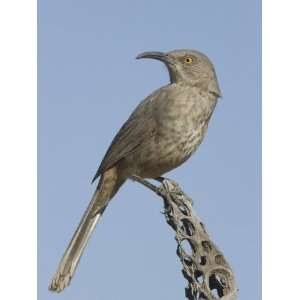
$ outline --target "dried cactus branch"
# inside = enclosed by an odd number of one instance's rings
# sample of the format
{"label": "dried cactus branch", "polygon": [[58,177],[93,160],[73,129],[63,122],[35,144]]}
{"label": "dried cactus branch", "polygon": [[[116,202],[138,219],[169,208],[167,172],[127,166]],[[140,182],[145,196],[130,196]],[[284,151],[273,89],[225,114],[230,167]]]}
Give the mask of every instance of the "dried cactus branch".
{"label": "dried cactus branch", "polygon": [[182,191],[177,183],[172,180],[168,179],[163,180],[160,188],[141,178],[134,176],[132,179],[142,184],[156,193],[164,200],[164,209],[163,213],[168,224],[172,227],[176,234],[175,239],[177,243],[177,254],[183,266],[182,272],[184,276],[188,281],[188,285],[185,290],[185,295],[188,300],[200,300],[204,299],[209,300],[219,299],[224,300],[235,300],[237,297],[237,289],[233,272],[223,255],[210,238],[203,224],[194,211],[192,200]]}

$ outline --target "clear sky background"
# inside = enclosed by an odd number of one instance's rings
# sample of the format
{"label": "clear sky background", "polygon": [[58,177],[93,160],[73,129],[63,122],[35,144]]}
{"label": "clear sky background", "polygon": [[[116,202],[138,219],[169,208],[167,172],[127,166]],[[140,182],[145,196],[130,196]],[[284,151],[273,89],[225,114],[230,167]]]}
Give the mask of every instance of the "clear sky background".
{"label": "clear sky background", "polygon": [[38,174],[38,300],[57,299],[65,300],[94,299],[116,300],[121,299],[184,299],[184,289],[186,282],[181,273],[181,266],[177,257],[173,231],[169,228],[160,212],[163,203],[153,193],[136,183],[129,182],[123,186],[108,208],[86,250],[70,287],[59,295],[48,292],[49,282],[68,243],[92,195],[94,188],[90,183],[106,150],[117,131],[137,104],[153,90],[167,83],[168,75],[162,63],[150,60],[135,61],[136,54],[149,50],[166,51],[181,48],[194,48],[207,54],[214,63],[223,95],[218,104],[211,121],[206,139],[194,156],[185,164],[167,175],[181,183],[182,189],[194,199],[196,209],[206,225],[207,229],[234,269],[239,289],[239,299],[251,300],[260,298],[260,280],[261,276],[260,175],[261,158],[260,153],[261,120],[260,99],[260,0],[246,1],[233,0],[221,1],[144,1],[101,1],[39,0],[38,129],[39,163]]}

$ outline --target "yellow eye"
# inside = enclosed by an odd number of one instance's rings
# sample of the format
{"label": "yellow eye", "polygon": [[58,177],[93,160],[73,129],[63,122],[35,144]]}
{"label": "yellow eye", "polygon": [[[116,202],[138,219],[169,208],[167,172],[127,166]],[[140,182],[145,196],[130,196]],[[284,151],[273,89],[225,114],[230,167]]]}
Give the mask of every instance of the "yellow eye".
{"label": "yellow eye", "polygon": [[192,64],[193,60],[191,57],[185,57],[184,62],[187,64]]}

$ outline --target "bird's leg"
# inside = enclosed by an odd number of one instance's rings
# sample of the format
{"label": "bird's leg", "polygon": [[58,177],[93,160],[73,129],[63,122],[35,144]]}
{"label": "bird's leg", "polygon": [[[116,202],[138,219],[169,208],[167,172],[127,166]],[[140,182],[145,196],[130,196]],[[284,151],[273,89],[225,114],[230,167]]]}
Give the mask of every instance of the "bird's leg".
{"label": "bird's leg", "polygon": [[163,189],[154,185],[148,181],[138,176],[134,175],[133,175],[129,178],[132,179],[134,181],[138,182],[148,188],[153,191],[160,196],[164,196],[165,194]]}

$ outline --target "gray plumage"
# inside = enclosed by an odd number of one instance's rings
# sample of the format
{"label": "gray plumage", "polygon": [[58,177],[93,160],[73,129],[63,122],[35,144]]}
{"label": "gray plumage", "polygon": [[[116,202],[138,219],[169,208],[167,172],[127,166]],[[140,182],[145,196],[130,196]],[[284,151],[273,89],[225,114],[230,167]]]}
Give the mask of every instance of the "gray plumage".
{"label": "gray plumage", "polygon": [[170,83],[154,92],[139,104],[114,138],[93,180],[101,176],[96,192],[61,261],[59,268],[52,281],[49,288],[55,291],[61,291],[69,284],[84,249],[95,226],[108,203],[121,186],[130,176],[135,175],[145,178],[156,178],[184,163],[194,152],[202,141],[207,130],[208,124],[217,102],[217,98],[221,95],[213,65],[205,55],[195,50],[175,50],[167,53],[157,52],[146,52],[141,54],[136,58],[151,58],[161,60],[167,67],[170,77]]}

